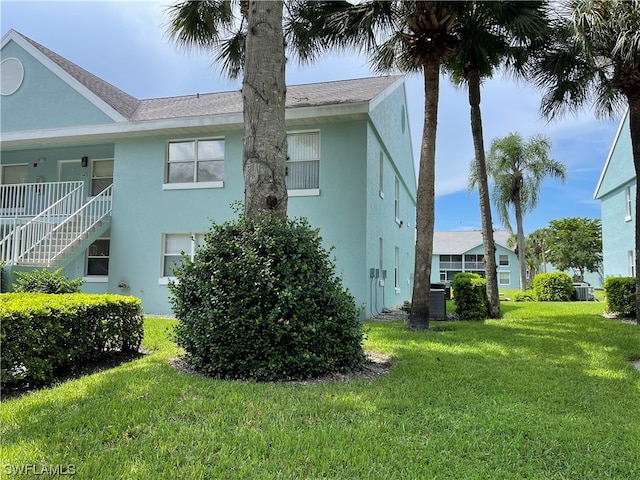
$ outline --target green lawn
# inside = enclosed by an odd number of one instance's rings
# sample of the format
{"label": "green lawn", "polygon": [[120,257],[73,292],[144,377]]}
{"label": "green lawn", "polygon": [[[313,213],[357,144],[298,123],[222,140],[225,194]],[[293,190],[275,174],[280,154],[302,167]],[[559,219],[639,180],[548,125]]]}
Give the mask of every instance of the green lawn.
{"label": "green lawn", "polygon": [[546,304],[505,302],[503,321],[435,323],[433,332],[413,333],[405,331],[401,323],[367,324],[366,348],[391,354],[395,365],[389,374],[372,381],[361,380],[309,386],[218,381],[177,372],[167,362],[177,352],[166,336],[171,320],[147,319],[144,347],[154,353],[118,367],[1,403],[1,478],[18,468],[67,467],[80,479],[248,478],[415,479],[421,478],[484,479],[625,479],[640,478],[640,374],[628,361],[640,357],[640,327],[602,318],[603,302]]}

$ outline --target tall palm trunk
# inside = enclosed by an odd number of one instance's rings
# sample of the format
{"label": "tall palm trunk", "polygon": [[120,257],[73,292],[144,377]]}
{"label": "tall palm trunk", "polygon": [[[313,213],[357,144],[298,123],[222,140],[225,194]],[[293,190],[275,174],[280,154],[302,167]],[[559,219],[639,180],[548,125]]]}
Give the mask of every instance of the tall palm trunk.
{"label": "tall palm trunk", "polygon": [[245,212],[247,219],[252,220],[261,215],[273,213],[281,218],[286,218],[287,204],[286,171],[287,144],[285,118],[285,99],[286,95],[284,42],[282,25],[283,15],[283,0],[250,0],[248,7],[248,23],[246,41],[246,54],[242,89],[244,114],[244,134],[243,167],[245,186]]}
{"label": "tall palm trunk", "polygon": [[476,172],[481,215],[484,255],[484,260],[486,276],[486,288],[489,307],[489,318],[500,318],[501,316],[495,254],[496,250],[494,239],[488,183],[480,105],[481,99],[479,70],[475,68],[470,70],[467,77],[468,85],[472,135],[474,144]]}
{"label": "tall palm trunk", "polygon": [[425,104],[423,134],[421,149],[416,206],[417,214],[416,233],[415,268],[410,321],[410,328],[418,330],[425,330],[429,328],[429,308],[431,267],[433,248],[433,238],[435,218],[435,161],[439,87],[440,61],[430,61],[423,65],[425,97]]}
{"label": "tall palm trunk", "polygon": [[629,119],[633,159],[636,175],[636,189],[635,212],[635,275],[636,291],[635,295],[636,305],[636,321],[640,326],[640,218],[637,216],[640,211],[640,189],[638,188],[640,176],[640,94],[637,90],[633,93],[627,95],[629,106]]}
{"label": "tall palm trunk", "polygon": [[520,199],[520,195],[519,192],[514,201],[514,206],[517,228],[517,235],[518,257],[519,266],[520,286],[520,290],[524,291],[527,287],[526,274],[525,242],[525,238],[523,224],[523,216],[522,207]]}

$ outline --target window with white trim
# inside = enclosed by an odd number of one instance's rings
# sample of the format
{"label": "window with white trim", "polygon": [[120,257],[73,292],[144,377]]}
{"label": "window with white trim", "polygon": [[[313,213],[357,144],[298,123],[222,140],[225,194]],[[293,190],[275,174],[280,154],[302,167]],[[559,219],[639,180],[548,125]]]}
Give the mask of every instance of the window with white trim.
{"label": "window with white trim", "polygon": [[379,194],[381,198],[384,198],[384,154],[381,150],[380,152],[379,163]]}
{"label": "window with white trim", "polygon": [[110,159],[108,160],[93,160],[92,165],[91,195],[96,196],[106,188],[113,184],[113,177],[114,161]]}
{"label": "window with white trim", "polygon": [[109,272],[110,243],[110,239],[97,239],[91,244],[87,250],[86,271],[86,276],[108,276]]}
{"label": "window with white trim", "polygon": [[319,189],[320,140],[320,132],[317,131],[313,132],[309,132],[289,133],[287,137],[288,148],[287,171],[286,184],[288,190],[304,190]]}
{"label": "window with white trim", "polygon": [[224,139],[196,139],[194,140],[172,141],[168,143],[167,152],[167,161],[166,184],[189,184],[222,182],[224,175],[224,157],[225,143]]}
{"label": "window with white trim", "polygon": [[631,192],[631,188],[632,187],[628,186],[625,189],[625,221],[630,221],[632,218],[632,207]]}
{"label": "window with white trim", "polygon": [[399,293],[398,291],[400,287],[400,274],[399,270],[400,256],[400,251],[399,247],[395,247],[394,273],[394,285],[396,289],[396,292]]}
{"label": "window with white trim", "polygon": [[509,266],[509,256],[505,254],[500,254],[499,257],[499,266]]}
{"label": "window with white trim", "polygon": [[204,244],[204,233],[180,233],[178,234],[164,234],[163,243],[162,274],[163,277],[174,277],[173,270],[180,265],[183,259],[183,254],[192,260],[194,259],[196,249]]}
{"label": "window with white trim", "polygon": [[498,272],[498,275],[499,285],[508,285],[511,283],[510,278],[510,272],[506,271],[508,272]]}
{"label": "window with white trim", "polygon": [[398,178],[396,175],[395,180],[395,189],[394,200],[395,218],[398,223],[400,220],[400,183]]}

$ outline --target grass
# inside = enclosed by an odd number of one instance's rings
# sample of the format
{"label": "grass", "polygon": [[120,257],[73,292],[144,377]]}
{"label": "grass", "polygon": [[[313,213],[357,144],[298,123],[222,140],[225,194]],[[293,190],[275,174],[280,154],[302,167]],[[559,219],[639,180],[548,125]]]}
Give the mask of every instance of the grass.
{"label": "grass", "polygon": [[72,467],[76,478],[145,479],[170,478],[345,478],[565,479],[640,478],[640,374],[627,361],[640,357],[640,328],[602,318],[603,302],[546,304],[505,302],[503,320],[480,322],[433,322],[438,331],[415,333],[405,331],[401,323],[367,323],[366,348],[391,354],[395,365],[389,374],[375,380],[306,385],[219,381],[175,371],[167,362],[178,350],[166,337],[171,320],[147,319],[143,346],[153,352],[138,360],[1,403],[1,477],[25,465]]}

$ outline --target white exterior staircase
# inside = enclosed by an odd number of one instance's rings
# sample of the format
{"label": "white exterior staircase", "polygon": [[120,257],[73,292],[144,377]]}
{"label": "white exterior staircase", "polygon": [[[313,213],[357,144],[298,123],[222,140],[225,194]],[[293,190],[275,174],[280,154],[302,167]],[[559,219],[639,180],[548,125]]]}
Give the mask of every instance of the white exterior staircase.
{"label": "white exterior staircase", "polygon": [[[112,207],[112,186],[108,187],[96,196],[86,199],[84,195],[84,182],[59,182],[50,184],[45,183],[17,185],[0,185],[1,202],[0,219],[0,260],[9,265],[18,265],[44,267],[62,267],[78,248],[95,239],[109,227]],[[28,212],[34,213],[31,198],[36,198],[41,205],[41,199],[33,195],[32,190],[49,199],[48,205],[32,217],[23,215]]]}

